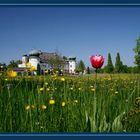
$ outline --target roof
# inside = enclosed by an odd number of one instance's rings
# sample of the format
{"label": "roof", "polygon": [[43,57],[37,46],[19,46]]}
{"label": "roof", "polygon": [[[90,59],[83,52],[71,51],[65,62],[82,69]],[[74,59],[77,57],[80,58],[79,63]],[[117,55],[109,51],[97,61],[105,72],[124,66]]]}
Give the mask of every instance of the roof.
{"label": "roof", "polygon": [[37,55],[41,54],[41,51],[39,50],[34,50],[36,49],[32,50],[29,52],[29,55]]}

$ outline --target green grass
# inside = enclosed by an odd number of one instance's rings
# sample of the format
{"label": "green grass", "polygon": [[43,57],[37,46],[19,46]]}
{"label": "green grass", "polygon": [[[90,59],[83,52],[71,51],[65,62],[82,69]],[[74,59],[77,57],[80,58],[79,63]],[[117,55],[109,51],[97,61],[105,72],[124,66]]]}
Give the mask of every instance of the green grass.
{"label": "green grass", "polygon": [[[64,81],[61,80],[62,77],[49,76],[23,77],[10,78],[6,77],[2,77],[0,80],[0,132],[140,132],[140,126],[139,128],[140,120],[140,79],[139,75],[125,74],[117,74],[113,75],[103,74],[98,74],[97,81],[95,81],[95,75],[75,76],[66,76]],[[56,100],[54,105],[50,105],[49,102],[50,99]],[[40,106],[45,105],[47,108],[43,110]],[[61,106],[62,102],[66,102],[64,107]],[[47,81],[48,85],[44,85]],[[39,88],[43,88],[42,92]],[[25,108],[29,105],[29,109]],[[35,108],[30,107],[33,105]]]}

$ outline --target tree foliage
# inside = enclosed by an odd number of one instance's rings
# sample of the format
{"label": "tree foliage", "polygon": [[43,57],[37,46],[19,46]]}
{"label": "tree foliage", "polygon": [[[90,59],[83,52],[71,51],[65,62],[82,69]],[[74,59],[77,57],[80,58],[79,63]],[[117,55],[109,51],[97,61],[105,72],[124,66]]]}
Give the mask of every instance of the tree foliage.
{"label": "tree foliage", "polygon": [[55,55],[49,58],[51,59],[48,60],[48,64],[54,69],[55,69],[59,70],[57,69],[62,68],[64,67],[64,60],[61,56],[60,54],[56,53],[55,54]]}
{"label": "tree foliage", "polygon": [[40,64],[37,64],[37,75],[41,75],[41,69]]}
{"label": "tree foliage", "polygon": [[13,68],[17,67],[19,66],[17,65],[22,63],[21,60],[11,60],[8,65],[7,67],[9,68]]}
{"label": "tree foliage", "polygon": [[112,73],[114,69],[114,67],[112,61],[111,55],[112,54],[108,53],[108,62],[106,68],[106,72],[108,73]]}
{"label": "tree foliage", "polygon": [[137,40],[136,47],[133,49],[135,53],[134,59],[135,57],[135,63],[138,67],[139,71],[140,69],[140,36]]}
{"label": "tree foliage", "polygon": [[115,65],[115,72],[118,73],[122,72],[123,64],[120,58],[120,54],[118,53],[117,53]]}
{"label": "tree foliage", "polygon": [[81,60],[77,63],[76,68],[76,72],[82,72],[83,73],[85,69],[85,65],[83,61],[84,60]]}

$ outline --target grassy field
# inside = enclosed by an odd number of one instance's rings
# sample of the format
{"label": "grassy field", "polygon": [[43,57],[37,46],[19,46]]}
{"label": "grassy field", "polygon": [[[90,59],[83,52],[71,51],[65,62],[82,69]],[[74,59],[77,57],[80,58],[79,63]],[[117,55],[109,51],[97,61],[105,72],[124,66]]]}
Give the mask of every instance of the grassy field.
{"label": "grassy field", "polygon": [[137,74],[117,74],[113,75],[105,74],[98,74],[96,79],[94,73],[93,75],[77,76],[69,76],[59,77],[55,75],[49,76],[30,76],[10,78],[11,77],[0,77],[0,132],[140,132],[140,76]]}

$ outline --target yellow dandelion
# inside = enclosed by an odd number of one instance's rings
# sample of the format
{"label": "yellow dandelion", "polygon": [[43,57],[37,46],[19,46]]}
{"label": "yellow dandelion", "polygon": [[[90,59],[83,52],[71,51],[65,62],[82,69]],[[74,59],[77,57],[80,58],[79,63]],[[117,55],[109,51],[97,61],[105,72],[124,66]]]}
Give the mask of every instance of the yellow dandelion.
{"label": "yellow dandelion", "polygon": [[50,88],[45,89],[48,91],[50,91]]}
{"label": "yellow dandelion", "polygon": [[63,101],[61,105],[63,107],[67,104]]}
{"label": "yellow dandelion", "polygon": [[65,81],[65,78],[61,78],[61,81]]}
{"label": "yellow dandelion", "polygon": [[33,105],[31,105],[31,109],[35,109],[35,106]]}
{"label": "yellow dandelion", "polygon": [[16,77],[17,75],[17,73],[15,71],[11,70],[9,71],[7,72],[9,73],[7,73],[9,77]]}
{"label": "yellow dandelion", "polygon": [[54,105],[55,104],[55,100],[51,99],[50,98],[49,103],[50,105]]}
{"label": "yellow dandelion", "polygon": [[27,68],[28,67],[31,67],[31,64],[30,63],[26,63]]}
{"label": "yellow dandelion", "polygon": [[109,89],[112,91],[113,91],[113,88]]}
{"label": "yellow dandelion", "polygon": [[48,84],[48,82],[45,82],[46,87]]}
{"label": "yellow dandelion", "polygon": [[112,80],[110,79],[112,78],[108,78],[108,81]]}
{"label": "yellow dandelion", "polygon": [[82,88],[78,88],[79,92],[81,89]]}
{"label": "yellow dandelion", "polygon": [[70,90],[73,90],[73,87],[71,87]]}
{"label": "yellow dandelion", "polygon": [[38,90],[42,91],[44,90],[44,89],[43,87]]}
{"label": "yellow dandelion", "polygon": [[47,106],[46,105],[42,105],[41,108],[43,110],[47,109]]}
{"label": "yellow dandelion", "polygon": [[93,88],[90,90],[95,92],[95,88]]}
{"label": "yellow dandelion", "polygon": [[36,71],[38,69],[36,67],[32,66],[30,67],[30,71]]}
{"label": "yellow dandelion", "polygon": [[28,106],[25,106],[25,110],[29,110],[30,109],[30,105],[26,105]]}
{"label": "yellow dandelion", "polygon": [[74,100],[74,103],[78,103],[78,100]]}

